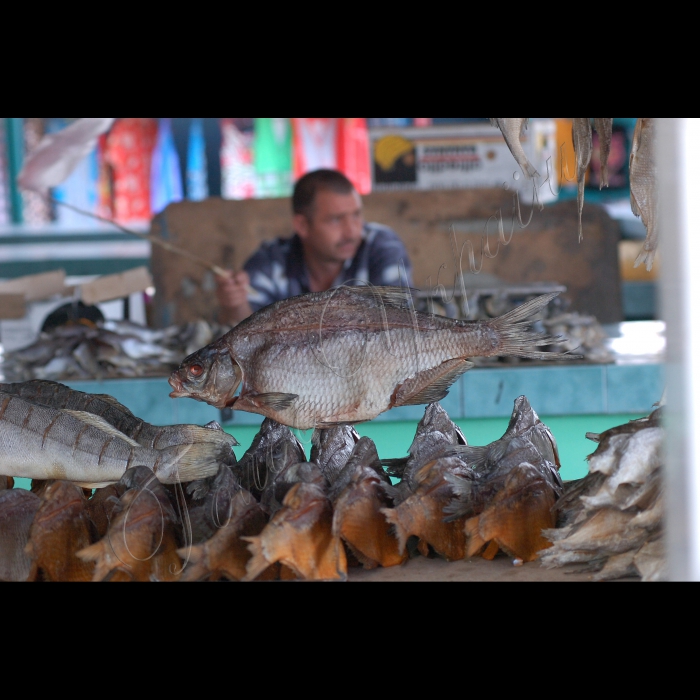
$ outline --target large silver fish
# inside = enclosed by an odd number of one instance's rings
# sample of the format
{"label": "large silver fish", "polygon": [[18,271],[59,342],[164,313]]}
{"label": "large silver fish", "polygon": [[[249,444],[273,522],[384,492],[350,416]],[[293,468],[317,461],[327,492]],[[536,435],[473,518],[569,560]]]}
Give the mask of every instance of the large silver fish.
{"label": "large silver fish", "polygon": [[[265,306],[226,334],[221,340],[188,357],[170,377],[173,398],[189,397],[212,404],[262,414],[286,425],[302,429],[368,421],[395,406],[424,404],[442,400],[457,378],[473,366],[467,359],[472,356],[514,355],[533,359],[569,359],[573,356],[539,351],[535,348],[558,341],[552,338],[526,329],[532,319],[557,293],[543,295],[498,318],[485,321],[464,321],[413,311],[409,289],[385,287],[343,287],[325,292],[305,294]],[[234,396],[240,384],[240,396]]]}
{"label": "large silver fish", "polygon": [[[0,474],[40,480],[59,479],[71,481],[88,488],[97,488],[119,481],[126,470],[133,465],[142,465],[151,469],[158,480],[167,483],[200,479],[216,473],[224,456],[212,455],[206,443],[202,445],[186,443],[159,450],[143,447],[120,432],[100,417],[86,412],[56,409],[31,403],[19,397],[0,391]],[[230,450],[230,445],[224,443],[223,451]]]}

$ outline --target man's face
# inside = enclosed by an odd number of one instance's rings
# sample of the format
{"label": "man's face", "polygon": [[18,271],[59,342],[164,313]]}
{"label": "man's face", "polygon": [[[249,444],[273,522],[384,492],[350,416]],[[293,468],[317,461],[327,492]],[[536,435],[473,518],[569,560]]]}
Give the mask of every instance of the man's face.
{"label": "man's face", "polygon": [[326,190],[319,190],[316,194],[314,205],[309,217],[299,214],[294,216],[295,229],[304,243],[305,253],[325,262],[343,263],[353,258],[362,242],[363,228],[362,204],[359,194],[354,191],[345,195]]}

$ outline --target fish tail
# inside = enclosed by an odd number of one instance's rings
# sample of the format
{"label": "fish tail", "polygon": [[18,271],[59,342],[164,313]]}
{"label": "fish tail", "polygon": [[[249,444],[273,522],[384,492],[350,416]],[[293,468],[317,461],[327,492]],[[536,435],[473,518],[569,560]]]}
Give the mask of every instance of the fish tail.
{"label": "fish tail", "polygon": [[242,580],[245,581],[252,581],[273,564],[277,562],[269,562],[263,553],[262,536],[241,537],[241,539],[249,543],[248,548],[252,555],[246,566],[246,574]]}
{"label": "fish tail", "polygon": [[388,523],[392,525],[398,541],[398,550],[399,554],[403,554],[406,549],[406,544],[410,534],[404,527],[401,522],[399,513],[396,509],[388,508],[379,509],[385,517]]}
{"label": "fish tail", "polygon": [[523,304],[509,312],[495,319],[486,322],[488,326],[496,332],[499,344],[487,355],[511,355],[524,358],[542,360],[565,359],[581,359],[583,356],[566,353],[545,352],[535,351],[536,347],[561,343],[566,339],[562,336],[552,336],[545,333],[530,331],[527,327],[534,321],[533,317],[539,312],[553,299],[558,296],[557,292],[542,295]]}
{"label": "fish tail", "polygon": [[161,456],[154,468],[155,475],[161,483],[171,484],[181,482],[188,482],[206,478],[217,474],[222,461],[220,451],[211,449],[211,445],[206,443],[199,444],[176,445],[160,450]]}

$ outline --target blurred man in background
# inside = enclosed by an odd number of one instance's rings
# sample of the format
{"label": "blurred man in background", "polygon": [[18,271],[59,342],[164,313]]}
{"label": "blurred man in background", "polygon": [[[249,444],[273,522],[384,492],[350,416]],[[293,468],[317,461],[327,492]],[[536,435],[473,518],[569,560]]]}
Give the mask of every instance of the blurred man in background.
{"label": "blurred man in background", "polygon": [[294,236],[290,238],[281,238],[263,243],[238,273],[231,272],[228,277],[218,276],[216,293],[219,306],[219,322],[233,326],[260,308],[277,301],[309,292],[321,292],[344,284],[353,285],[367,284],[397,286],[411,286],[411,264],[404,244],[393,230],[378,223],[364,223],[361,198],[350,181],[339,171],[322,169],[308,173],[297,181],[292,198]]}

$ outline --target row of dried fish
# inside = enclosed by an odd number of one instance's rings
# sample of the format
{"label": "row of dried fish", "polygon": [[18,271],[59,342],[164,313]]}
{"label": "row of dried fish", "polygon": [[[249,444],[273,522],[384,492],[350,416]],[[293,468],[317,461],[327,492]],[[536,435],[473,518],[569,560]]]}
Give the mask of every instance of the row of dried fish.
{"label": "row of dried fish", "polygon": [[80,321],[59,326],[41,333],[31,345],[6,353],[1,369],[6,378],[16,381],[35,379],[65,380],[95,379],[168,375],[184,357],[223,334],[228,329],[201,321],[155,330],[127,321],[107,320],[96,324]]}
{"label": "row of dried fish", "polygon": [[129,467],[136,464],[148,466],[162,482],[191,481],[215,474],[221,464],[231,464],[236,459],[231,447],[237,442],[214,422],[206,426],[184,425],[157,427],[140,420],[111,396],[87,394],[57,383],[44,380],[35,380],[24,383],[0,384],[0,475],[38,479],[65,479],[90,488],[101,487],[118,481]]}
{"label": "row of dried fish", "polygon": [[544,533],[553,542],[553,546],[541,553],[542,564],[550,568],[574,563],[586,565],[583,570],[594,572],[594,579],[606,580],[639,575],[645,581],[664,580],[667,575],[663,536],[662,444],[664,433],[661,423],[661,409],[657,409],[647,417],[613,428],[598,435],[592,433],[587,436],[599,443],[593,454],[589,456],[589,474],[582,479],[568,484],[555,509],[558,515],[558,527]]}
{"label": "row of dried fish", "polygon": [[[648,233],[634,267],[645,263],[647,270],[651,270],[657,246],[658,233],[657,222],[657,177],[654,151],[655,129],[655,118],[638,118],[633,135],[629,166],[631,208],[634,214],[641,218]],[[572,136],[576,162],[576,178],[578,185],[579,241],[582,237],[582,213],[584,198],[585,178],[593,152],[591,118],[573,118]],[[526,177],[534,177],[539,174],[527,158],[520,141],[521,133],[528,123],[528,118],[491,118],[491,123],[500,129],[510,150]],[[594,127],[599,137],[601,169],[601,189],[608,186],[608,160],[612,137],[613,118],[593,118]]]}
{"label": "row of dried fish", "polygon": [[116,484],[96,490],[90,499],[77,485],[62,481],[32,483],[36,494],[15,489],[0,494],[0,578],[15,580],[174,580],[292,578],[311,580],[344,580],[352,563],[369,568],[400,565],[413,555],[441,556],[451,561],[480,553],[490,559],[501,549],[517,560],[531,561],[547,543],[541,529],[554,526],[552,507],[562,490],[556,441],[523,396],[518,399],[504,437],[485,447],[472,447],[438,403],[429,404],[406,458],[381,462],[374,443],[347,425],[314,431],[309,462],[301,444],[289,428],[267,418],[240,462],[220,466],[217,474],[187,486],[162,484],[146,466],[130,467]]}

